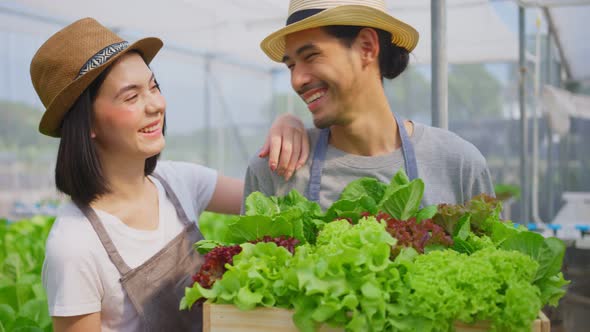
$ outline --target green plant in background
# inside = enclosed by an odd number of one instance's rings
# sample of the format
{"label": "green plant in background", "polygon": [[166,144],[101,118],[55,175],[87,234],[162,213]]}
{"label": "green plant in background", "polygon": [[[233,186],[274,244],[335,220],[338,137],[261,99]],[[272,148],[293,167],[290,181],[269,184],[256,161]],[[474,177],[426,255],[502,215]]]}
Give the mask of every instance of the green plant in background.
{"label": "green plant in background", "polygon": [[48,313],[47,300],[45,292],[42,286],[41,275],[42,266],[45,255],[45,241],[55,217],[48,217],[37,216],[30,219],[11,223],[4,219],[0,219],[0,332],[9,331],[52,331],[51,318]]}
{"label": "green plant in background", "polygon": [[208,212],[203,212],[199,218],[198,226],[201,232],[205,239],[215,241],[224,241],[225,234],[228,226],[237,220],[239,216],[235,215],[230,215]]}
{"label": "green plant in background", "polygon": [[520,198],[521,191],[519,186],[515,185],[507,184],[496,184],[494,188],[496,196],[496,198],[500,200],[501,201],[506,201],[511,198],[515,199],[516,200]]}

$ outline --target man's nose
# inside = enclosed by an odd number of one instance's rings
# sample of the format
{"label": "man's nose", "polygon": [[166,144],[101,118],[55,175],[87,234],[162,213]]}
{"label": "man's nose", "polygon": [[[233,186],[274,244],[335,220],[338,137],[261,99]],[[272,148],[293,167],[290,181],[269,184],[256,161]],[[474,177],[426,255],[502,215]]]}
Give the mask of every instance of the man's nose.
{"label": "man's nose", "polygon": [[311,79],[311,76],[304,66],[298,66],[294,67],[291,73],[291,83],[294,90],[298,93],[304,88],[306,84],[310,83]]}

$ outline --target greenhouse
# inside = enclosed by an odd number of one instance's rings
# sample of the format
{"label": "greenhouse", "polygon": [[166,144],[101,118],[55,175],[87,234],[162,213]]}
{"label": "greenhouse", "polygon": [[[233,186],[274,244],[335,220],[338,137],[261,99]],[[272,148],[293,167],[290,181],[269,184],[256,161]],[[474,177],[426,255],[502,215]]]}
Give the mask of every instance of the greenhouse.
{"label": "greenhouse", "polygon": [[[194,249],[182,272],[189,282],[168,306],[184,318],[198,316],[192,330],[215,331],[345,331],[481,331],[485,330],[586,331],[590,325],[590,88],[590,50],[585,36],[590,18],[590,0],[272,0],[83,1],[12,0],[0,2],[0,180],[0,331],[75,331],[76,317],[105,331],[180,330],[172,319],[147,318],[164,286],[150,287],[151,274],[178,268],[182,261],[171,259],[140,281],[125,276],[161,254],[168,240],[136,257],[117,253],[139,249],[116,242],[138,233],[138,239],[159,228],[165,210],[199,237],[181,241]],[[352,99],[337,94],[354,74],[335,65],[306,93],[297,89],[297,72],[313,68],[311,60],[300,58],[308,45],[288,53],[296,37],[323,25],[341,6],[345,22],[359,20],[356,10],[369,18],[356,26],[384,29],[391,23],[393,44],[415,40],[415,46],[403,46],[410,62],[395,79],[381,79],[384,100],[390,107],[399,145],[401,162],[392,173],[367,174],[375,154],[357,153],[349,143],[338,145],[339,124],[317,130],[323,104],[328,113],[330,98]],[[60,158],[77,159],[63,144],[67,118],[88,93],[90,142],[105,139],[91,149],[107,165],[104,142],[144,154],[158,148],[159,161],[152,176],[146,156],[145,179],[150,179],[143,202],[126,211],[121,205],[125,196],[110,195],[120,187],[106,182],[105,172],[128,166],[121,162],[92,175],[105,180],[106,186],[85,179],[75,162],[64,165]],[[98,116],[95,105],[127,59],[136,58],[148,74],[150,110],[166,121],[142,122],[139,137],[165,141],[165,150],[154,142],[137,148],[122,131],[131,123]],[[270,167],[257,156],[277,127],[311,152],[290,180]],[[68,260],[54,265],[52,238],[67,239],[73,210],[91,233],[63,245],[60,252],[101,253],[107,260],[92,268],[97,276],[90,277]],[[439,143],[427,149],[414,143],[416,166],[409,162],[403,133],[410,141],[432,126],[448,131],[469,148],[453,146],[455,139],[433,139]],[[84,290],[88,277],[101,287],[94,296],[66,306],[60,277],[74,270],[80,279],[63,279]],[[275,31],[284,31],[278,62],[273,61],[267,42]],[[469,168],[471,148],[483,156],[485,171]],[[83,70],[61,86],[61,65]],[[357,174],[344,167],[345,153],[356,155]],[[461,172],[448,187],[435,177],[456,171]],[[92,43],[99,44],[85,56],[74,52]],[[325,182],[314,191],[317,166]],[[133,42],[154,36],[164,41],[161,50],[155,41]],[[112,100],[141,87],[129,85]],[[327,154],[318,155],[324,131]],[[97,29],[104,33],[79,43]],[[487,293],[493,283],[499,284],[497,293]],[[329,84],[334,71],[342,78]],[[454,197],[450,188],[464,188]],[[412,121],[407,130],[400,119]],[[289,324],[272,325],[285,318]],[[478,182],[466,191],[469,180]]]}

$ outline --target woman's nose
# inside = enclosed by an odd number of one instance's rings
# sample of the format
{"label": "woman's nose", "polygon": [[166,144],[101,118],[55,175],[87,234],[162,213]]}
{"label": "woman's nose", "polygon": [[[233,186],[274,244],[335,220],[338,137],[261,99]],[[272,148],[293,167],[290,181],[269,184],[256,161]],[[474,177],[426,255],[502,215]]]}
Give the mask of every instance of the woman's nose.
{"label": "woman's nose", "polygon": [[151,113],[164,113],[166,106],[165,98],[158,92],[159,93],[154,93],[150,94],[146,103],[146,112]]}

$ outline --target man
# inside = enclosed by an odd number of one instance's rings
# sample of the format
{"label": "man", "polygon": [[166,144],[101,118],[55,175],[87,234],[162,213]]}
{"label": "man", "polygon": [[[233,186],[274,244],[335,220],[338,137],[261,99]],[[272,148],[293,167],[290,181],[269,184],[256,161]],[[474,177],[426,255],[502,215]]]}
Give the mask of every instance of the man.
{"label": "man", "polygon": [[401,121],[387,100],[382,83],[382,79],[393,79],[403,72],[408,63],[409,54],[417,44],[419,34],[412,27],[387,14],[384,0],[291,0],[287,25],[264,39],[260,47],[272,60],[283,63],[290,69],[292,87],[307,104],[316,128],[309,129],[312,158],[287,181],[270,171],[264,159],[255,158],[250,161],[245,180],[245,197],[253,191],[260,191],[267,195],[285,195],[292,189],[296,189],[310,199],[320,203],[323,209],[329,207],[348,183],[358,178],[369,176],[387,183],[402,166],[410,178],[420,177],[425,183],[424,205],[443,203],[462,203],[480,193],[493,194],[493,187],[485,159],[474,146],[451,132],[409,121]]}

